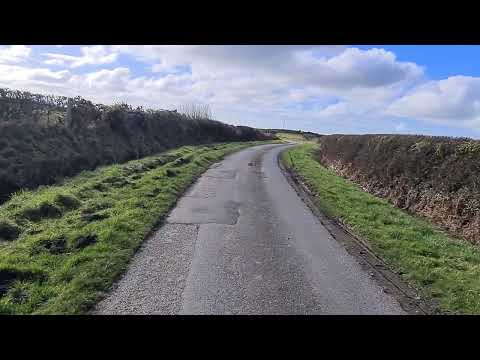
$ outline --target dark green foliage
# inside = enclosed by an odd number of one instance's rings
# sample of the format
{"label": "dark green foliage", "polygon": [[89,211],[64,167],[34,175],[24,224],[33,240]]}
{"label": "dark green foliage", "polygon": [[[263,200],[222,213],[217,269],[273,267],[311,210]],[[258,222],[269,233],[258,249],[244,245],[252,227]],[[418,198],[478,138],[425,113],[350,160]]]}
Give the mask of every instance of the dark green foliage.
{"label": "dark green foliage", "polygon": [[21,228],[12,222],[7,220],[1,220],[0,218],[0,240],[8,240],[8,241],[16,239],[20,234],[21,232]]}
{"label": "dark green foliage", "polygon": [[173,166],[177,166],[175,167],[181,166],[188,163],[189,162],[191,161],[189,160],[191,159],[182,157],[178,159],[173,163]]}
{"label": "dark green foliage", "polygon": [[[94,104],[79,97],[72,99],[60,97],[44,96],[0,89],[0,165],[0,202],[7,200],[12,193],[23,188],[34,188],[40,185],[52,184],[63,178],[74,175],[83,170],[90,170],[102,165],[121,163],[184,145],[204,144],[215,142],[266,140],[272,137],[257,130],[246,127],[238,127],[207,119],[191,119],[176,112],[136,109],[124,104],[111,106]],[[52,113],[60,120],[52,121]],[[158,166],[152,164],[146,166]]]}
{"label": "dark green foliage", "polygon": [[24,209],[20,214],[20,216],[29,220],[34,221],[39,221],[45,218],[56,218],[62,216],[62,211],[57,205],[47,202],[43,202],[38,206]]}
{"label": "dark green foliage", "polygon": [[166,170],[166,175],[169,177],[175,177],[177,175],[175,170],[169,169]]}
{"label": "dark green foliage", "polygon": [[122,187],[126,185],[131,185],[132,183],[131,181],[126,178],[122,176],[115,176],[104,179],[104,183],[107,185],[105,186]]}
{"label": "dark green foliage", "polygon": [[95,234],[90,234],[86,235],[82,235],[77,237],[74,242],[74,248],[78,249],[82,249],[86,247],[94,244],[98,242],[98,236]]}
{"label": "dark green foliage", "polygon": [[98,221],[106,219],[109,217],[109,214],[105,212],[96,212],[92,213],[88,212],[84,212],[82,215],[82,219],[87,222]]}
{"label": "dark green foliage", "polygon": [[46,274],[40,270],[28,269],[24,269],[16,267],[0,266],[0,296],[4,295],[15,281],[33,280],[34,281],[42,281],[46,279]]}
{"label": "dark green foliage", "polygon": [[158,195],[161,191],[161,189],[157,187],[158,188],[153,188],[151,192],[152,193],[150,193],[146,196],[153,197],[154,197]]}
{"label": "dark green foliage", "polygon": [[478,185],[478,175],[480,175],[480,163],[478,159],[479,152],[475,151],[475,146],[480,147],[480,142],[469,139],[402,135],[330,135],[322,137],[320,141],[321,147],[320,155],[322,159],[331,161],[340,160],[344,163],[349,163],[357,169],[363,169],[368,176],[375,177],[386,183],[390,183],[400,176],[404,177],[412,185],[428,183],[439,191],[449,191],[464,187],[471,188]]}
{"label": "dark green foliage", "polygon": [[61,236],[51,239],[50,238],[39,242],[32,250],[32,254],[37,254],[41,251],[47,251],[51,254],[56,255],[65,253],[67,250],[67,242],[65,236],[61,235]]}
{"label": "dark green foliage", "polygon": [[75,197],[71,195],[58,194],[53,201],[57,204],[64,207],[65,208],[70,210],[73,209],[78,208],[81,204],[80,200],[79,200]]}
{"label": "dark green foliage", "polygon": [[98,199],[96,203],[90,204],[86,208],[82,209],[82,214],[89,214],[94,213],[97,211],[108,209],[112,207],[112,204],[108,202],[98,202]]}

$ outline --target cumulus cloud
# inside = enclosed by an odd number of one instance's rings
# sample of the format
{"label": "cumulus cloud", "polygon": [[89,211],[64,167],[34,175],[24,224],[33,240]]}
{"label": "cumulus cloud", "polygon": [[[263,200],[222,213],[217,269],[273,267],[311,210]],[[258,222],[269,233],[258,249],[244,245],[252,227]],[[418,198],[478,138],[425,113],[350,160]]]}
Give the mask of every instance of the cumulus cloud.
{"label": "cumulus cloud", "polygon": [[43,62],[47,65],[56,65],[67,66],[71,68],[75,68],[80,67],[86,65],[98,65],[111,63],[116,61],[118,54],[113,52],[111,53],[103,46],[99,45],[97,46],[85,47],[81,47],[80,52],[81,50],[82,56],[76,56],[58,53],[48,53],[42,54],[48,58],[48,59]]}
{"label": "cumulus cloud", "polygon": [[[79,56],[63,53],[61,48],[43,54],[42,66],[34,67],[40,60],[21,62],[32,56],[29,47],[0,47],[0,86],[71,96],[80,95],[97,102],[112,103],[119,101],[156,108],[175,108],[182,103],[209,103],[218,119],[232,123],[263,127],[279,127],[285,121],[289,127],[315,130],[325,132],[344,132],[404,131],[406,125],[398,117],[459,124],[465,128],[480,127],[480,78],[458,76],[438,81],[425,82],[423,68],[417,64],[398,60],[393,52],[375,48],[366,50],[342,46],[99,46],[81,47]],[[85,72],[81,67],[87,65],[99,65],[98,70]],[[105,64],[115,64],[113,68],[101,67]]]}
{"label": "cumulus cloud", "polygon": [[468,124],[476,124],[480,118],[480,78],[464,76],[455,76],[437,81],[432,81],[414,88],[404,96],[392,103],[387,109],[387,113],[398,116],[437,122],[448,123],[453,125]]}
{"label": "cumulus cloud", "polygon": [[[262,104],[266,107],[282,106],[292,102],[313,99],[321,100],[332,96],[332,91],[352,102],[358,102],[368,97],[371,103],[376,99],[380,102],[396,93],[392,88],[395,84],[417,77],[422,71],[416,64],[397,62],[394,54],[380,49],[363,50],[334,46],[182,46],[94,46],[81,48],[82,56],[75,56],[58,53],[47,53],[46,65],[62,65],[74,68],[89,64],[104,64],[116,61],[119,53],[129,54],[138,60],[151,63],[152,74],[134,78],[126,70],[112,72],[105,69],[87,76],[86,83],[90,89],[96,86],[103,89],[108,88],[112,92],[116,89],[124,91],[128,88],[137,92],[136,86],[145,86],[151,90],[169,92],[161,94],[167,97],[173,94],[189,96],[188,100],[207,100],[218,105],[258,106]],[[119,82],[119,76],[125,80]],[[188,69],[187,74],[183,70]]]}
{"label": "cumulus cloud", "polygon": [[[129,55],[150,65],[154,77],[167,75],[171,79],[182,77],[182,81],[172,81],[168,91],[186,96],[176,102],[188,101],[207,102],[217,108],[229,108],[237,113],[259,106],[267,116],[277,116],[279,111],[288,111],[302,116],[302,108],[315,107],[314,103],[323,104],[332,98],[340,98],[346,107],[357,110],[353,115],[365,114],[367,110],[359,111],[369,106],[371,111],[381,108],[404,90],[404,86],[411,83],[423,75],[423,69],[414,63],[399,62],[393,53],[380,49],[363,50],[341,46],[273,46],[114,46],[109,50]],[[157,84],[162,80],[151,80],[144,83]],[[181,67],[189,70],[187,74],[180,72]],[[161,97],[168,95],[164,92]]]}
{"label": "cumulus cloud", "polygon": [[70,74],[68,70],[60,71],[53,71],[47,68],[27,68],[22,66],[14,65],[8,65],[0,64],[0,82],[5,83],[11,84],[17,82],[40,81],[44,81],[48,83],[50,81],[63,81],[67,80]]}
{"label": "cumulus cloud", "polygon": [[400,82],[413,79],[423,74],[423,69],[414,63],[397,61],[394,53],[379,49],[362,50],[355,48],[346,48],[342,46],[245,46],[241,45],[225,46],[170,46],[112,46],[112,51],[129,54],[141,60],[152,63],[152,71],[167,71],[176,67],[188,65],[198,80],[205,80],[262,78],[277,82],[281,81],[298,86],[312,86],[324,89],[350,90],[354,88],[374,88],[393,85]]}
{"label": "cumulus cloud", "polygon": [[264,45],[260,46],[244,45],[223,45],[221,46],[199,45],[116,45],[110,47],[110,51],[128,54],[145,61],[154,63],[163,62],[165,66],[187,64],[195,64],[199,66],[205,65],[210,66],[216,64],[223,69],[231,69],[242,67],[271,69],[272,65],[280,65],[286,62],[291,62],[294,58],[293,54],[300,51],[313,50],[318,54],[328,55],[332,56],[341,52],[346,48],[343,46],[314,46],[292,45]]}
{"label": "cumulus cloud", "polygon": [[423,74],[423,69],[416,64],[409,62],[398,62],[394,53],[380,49],[375,48],[367,50],[361,50],[357,48],[348,48],[341,53],[332,57],[325,57],[317,58],[312,51],[303,52],[296,55],[299,62],[295,76],[300,76],[303,81],[317,84],[323,87],[338,89],[365,88],[374,88],[393,85],[397,83],[415,79]]}
{"label": "cumulus cloud", "polygon": [[31,52],[31,48],[23,45],[13,45],[8,47],[0,46],[0,63],[16,63],[21,62],[28,58]]}
{"label": "cumulus cloud", "polygon": [[[307,118],[312,121],[340,123],[345,119],[372,116],[403,89],[404,85],[420,77],[424,71],[416,64],[398,61],[393,53],[380,49],[363,50],[341,46],[180,46],[103,46],[81,47],[81,57],[59,53],[46,53],[45,65],[62,65],[73,70],[84,65],[103,64],[117,62],[119,54],[129,55],[137,62],[144,63],[146,71],[140,75],[132,73],[131,69],[121,64],[113,69],[102,69],[88,73],[71,73],[65,70],[60,72],[46,69],[27,69],[15,69],[8,82],[27,87],[29,80],[34,90],[44,87],[44,91],[59,91],[63,94],[87,96],[95,101],[110,103],[121,100],[137,105],[165,108],[173,108],[183,103],[208,103],[223,116],[225,121],[240,123],[248,118],[249,123],[257,122],[259,126],[268,121],[282,121],[287,118],[290,123]],[[41,75],[52,78],[50,83],[38,80]],[[63,81],[55,81],[59,77]]]}
{"label": "cumulus cloud", "polygon": [[124,67],[120,67],[111,70],[103,69],[99,71],[85,74],[87,75],[77,76],[74,80],[78,79],[80,83],[82,81],[91,89],[95,89],[103,91],[125,91],[128,83],[131,77],[129,68]]}

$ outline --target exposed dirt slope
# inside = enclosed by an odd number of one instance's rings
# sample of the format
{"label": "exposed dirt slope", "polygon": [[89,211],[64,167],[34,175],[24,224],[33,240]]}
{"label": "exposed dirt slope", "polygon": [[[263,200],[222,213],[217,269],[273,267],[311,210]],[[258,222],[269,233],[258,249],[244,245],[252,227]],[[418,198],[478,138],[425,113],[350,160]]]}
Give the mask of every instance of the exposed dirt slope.
{"label": "exposed dirt slope", "polygon": [[330,135],[319,138],[320,148],[317,155],[319,161],[341,175],[359,184],[364,190],[388,200],[396,206],[429,219],[439,226],[476,244],[480,243],[480,141],[464,138],[434,137],[411,135]]}

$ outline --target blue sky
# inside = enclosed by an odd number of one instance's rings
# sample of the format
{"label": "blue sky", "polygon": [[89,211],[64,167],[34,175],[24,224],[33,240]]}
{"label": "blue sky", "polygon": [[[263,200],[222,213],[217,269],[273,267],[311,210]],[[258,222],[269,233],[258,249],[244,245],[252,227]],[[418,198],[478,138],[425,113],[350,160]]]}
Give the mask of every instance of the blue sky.
{"label": "blue sky", "polygon": [[335,46],[145,46],[139,45],[117,46],[30,46],[26,45],[0,46],[0,86],[34,92],[73,96],[79,95],[95,102],[110,104],[122,101],[151,108],[174,109],[189,103],[209,104],[216,119],[229,123],[265,128],[282,127],[285,122],[288,128],[315,131],[321,133],[412,133],[480,138],[480,69],[477,64],[480,57],[480,46],[381,45]]}
{"label": "blue sky", "polygon": [[[476,45],[452,45],[448,46],[442,45],[398,45],[394,46],[380,46],[383,48],[396,54],[399,61],[412,61],[426,67],[426,73],[429,78],[438,80],[457,75],[462,74],[476,77],[480,76],[480,67],[477,65],[480,58],[480,46]],[[368,45],[366,48],[370,48]]]}

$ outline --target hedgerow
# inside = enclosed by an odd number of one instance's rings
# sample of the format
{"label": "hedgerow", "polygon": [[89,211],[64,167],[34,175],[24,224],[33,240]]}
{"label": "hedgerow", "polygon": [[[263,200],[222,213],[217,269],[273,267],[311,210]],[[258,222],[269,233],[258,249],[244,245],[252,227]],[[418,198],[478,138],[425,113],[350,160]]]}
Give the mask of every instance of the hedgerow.
{"label": "hedgerow", "polygon": [[465,138],[435,137],[416,135],[330,135],[319,138],[320,148],[317,152],[317,159],[338,173],[361,185],[364,189],[375,195],[385,198],[398,207],[428,218],[441,227],[474,243],[480,243],[480,141]]}
{"label": "hedgerow", "polygon": [[208,113],[182,114],[175,111],[144,109],[140,107],[135,108],[126,104],[119,104],[110,106],[93,103],[80,97],[72,98],[39,95],[5,89],[0,89],[0,202],[4,201],[14,192],[24,188],[33,188],[54,183],[67,176],[72,176],[83,170],[90,170],[102,165],[121,163],[181,146],[220,142],[264,140],[272,137],[252,128],[229,125],[207,118]]}

